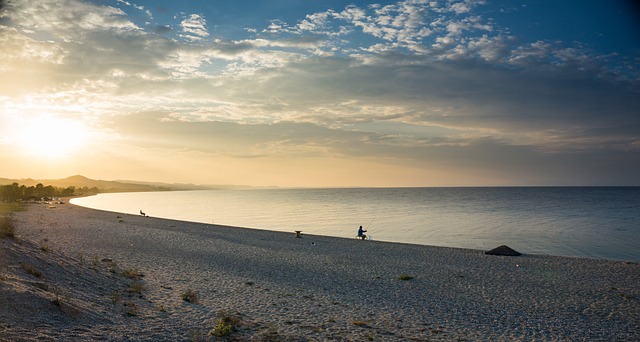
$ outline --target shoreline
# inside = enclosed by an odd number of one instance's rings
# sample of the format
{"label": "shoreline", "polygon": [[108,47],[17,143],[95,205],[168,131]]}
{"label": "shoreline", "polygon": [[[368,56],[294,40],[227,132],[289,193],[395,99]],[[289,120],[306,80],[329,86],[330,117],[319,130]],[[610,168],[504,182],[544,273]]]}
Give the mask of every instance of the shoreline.
{"label": "shoreline", "polygon": [[[222,224],[210,223],[169,218],[150,216],[145,215],[145,217],[159,220],[172,221],[177,223],[190,224],[197,224],[205,226],[218,227],[223,227],[235,229],[243,229],[255,231],[264,231],[289,235],[291,233],[283,231],[265,228],[247,227]],[[431,248],[449,248],[479,252],[483,253],[499,245],[491,246],[485,250],[481,249],[455,246],[444,246],[405,242],[378,240],[372,240],[370,242],[397,244],[401,245],[420,246]],[[546,254],[528,253],[521,253],[524,255],[532,256],[570,258],[607,261],[620,262],[636,263],[640,264],[640,261],[618,258],[605,258],[582,256]],[[125,216],[136,216],[138,215],[128,213],[95,208],[87,207],[77,204],[71,203],[71,200],[78,197],[65,198],[63,202],[76,207],[108,213],[114,214],[117,216],[127,215]],[[300,231],[303,235],[319,237],[324,237],[340,239],[352,240],[349,238],[331,235],[310,234]],[[291,230],[292,234],[296,230]]]}
{"label": "shoreline", "polygon": [[[264,228],[249,227],[212,223],[201,222],[161,217],[149,216],[144,215],[147,218],[186,224],[193,224],[214,227],[221,227],[235,229],[243,229],[255,231],[263,231],[288,235],[295,233],[295,230],[291,230],[291,233],[279,230]],[[493,248],[498,247],[498,243],[494,246],[487,246],[487,250],[476,248],[454,246],[445,246],[406,242],[379,240],[370,240],[369,242],[383,243],[414,246],[420,246],[430,248],[439,248],[465,250],[483,253]],[[523,253],[523,255],[543,257],[555,257],[573,259],[579,259],[596,260],[618,262],[635,263],[640,264],[640,261],[620,258],[610,258],[567,255],[562,255],[538,253]],[[63,201],[70,205],[85,209],[109,213],[119,216],[123,215],[136,217],[137,215],[130,213],[87,207],[69,202],[74,198],[70,198]],[[301,231],[304,236],[324,237],[347,240],[351,240],[351,238],[329,235],[311,234]],[[605,188],[610,186],[601,186]],[[184,190],[187,191],[194,191],[192,190]]]}
{"label": "shoreline", "polygon": [[[238,329],[229,336],[244,340],[427,340],[532,340],[640,340],[640,264],[634,262],[525,254],[518,257],[488,256],[477,250],[307,235],[297,238],[291,233],[135,216],[65,204],[52,207],[32,204],[27,211],[15,214],[18,237],[37,245],[46,242],[50,252],[36,252],[70,264],[75,260],[78,268],[94,266],[98,276],[105,260],[112,260],[125,269],[135,269],[144,274],[140,314],[134,317],[125,317],[108,303],[95,310],[83,307],[81,318],[70,319],[70,325],[84,332],[70,332],[51,318],[43,317],[34,334],[81,339],[106,338],[114,340],[186,339],[195,334],[204,338],[215,326],[221,311],[237,315]],[[16,318],[0,311],[0,319],[12,319],[8,326],[0,325],[0,333],[15,338],[35,339],[37,335],[24,336],[29,318]],[[20,272],[19,268],[0,265],[5,284]],[[180,296],[189,289],[198,293],[198,303],[186,303]],[[103,315],[113,322],[94,332],[90,329]],[[109,294],[81,285],[77,291],[96,292],[95,298],[108,298]]]}
{"label": "shoreline", "polygon": [[[437,193],[410,193],[406,203],[398,205],[380,200],[370,201],[368,196],[379,195],[383,198],[404,198],[402,193],[355,192],[347,188],[343,191],[314,193],[306,191],[284,192],[245,192],[188,194],[154,193],[140,195],[112,194],[90,199],[80,199],[72,201],[94,208],[138,215],[138,209],[143,209],[152,216],[196,222],[284,231],[302,230],[307,233],[348,238],[354,237],[358,226],[370,227],[374,240],[390,242],[487,250],[505,244],[523,253],[640,262],[638,232],[631,223],[638,215],[630,209],[637,204],[637,192],[624,192],[631,202],[619,211],[604,209],[608,207],[601,202],[607,192],[603,193],[598,190],[588,190],[589,201],[580,197],[583,191],[575,192],[546,193],[535,190],[528,197],[502,190],[463,192],[455,191],[442,194],[447,200],[435,201]],[[531,212],[528,208],[541,196],[559,197],[561,204],[550,207],[546,204]],[[486,194],[497,201],[493,205],[474,200]],[[335,203],[323,204],[325,196],[336,199]],[[459,198],[463,203],[450,201]],[[420,196],[427,198],[423,204]],[[505,202],[515,196],[515,201]],[[471,206],[469,210],[463,210],[467,205]],[[589,215],[581,212],[588,209]],[[617,207],[625,203],[616,202]]]}

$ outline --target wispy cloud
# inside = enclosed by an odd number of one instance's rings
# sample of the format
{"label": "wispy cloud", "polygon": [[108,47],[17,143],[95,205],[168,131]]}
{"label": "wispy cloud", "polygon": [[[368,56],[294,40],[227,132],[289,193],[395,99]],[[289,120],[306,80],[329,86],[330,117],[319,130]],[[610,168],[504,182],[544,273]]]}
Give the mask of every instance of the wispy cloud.
{"label": "wispy cloud", "polygon": [[208,37],[209,33],[207,27],[206,19],[202,16],[198,14],[189,14],[185,19],[181,21],[180,25],[182,29],[183,34],[181,36],[187,39],[192,41],[201,40]]}
{"label": "wispy cloud", "polygon": [[66,0],[56,1],[44,0],[36,4],[26,1],[6,2],[3,16],[10,16],[11,21],[18,24],[23,29],[29,31],[44,31],[64,39],[70,39],[83,34],[88,30],[135,30],[140,29],[127,19],[125,13],[118,8],[107,6],[98,6],[73,0]]}

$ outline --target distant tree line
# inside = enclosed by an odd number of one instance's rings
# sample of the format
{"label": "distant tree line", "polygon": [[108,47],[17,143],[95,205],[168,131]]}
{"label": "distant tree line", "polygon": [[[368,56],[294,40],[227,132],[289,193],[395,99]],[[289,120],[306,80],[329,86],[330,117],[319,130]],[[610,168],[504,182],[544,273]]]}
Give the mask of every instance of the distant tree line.
{"label": "distant tree line", "polygon": [[0,201],[9,203],[11,202],[20,201],[39,200],[56,197],[82,196],[99,193],[99,189],[95,187],[91,188],[86,187],[78,188],[71,186],[65,188],[55,187],[50,185],[44,186],[41,182],[34,186],[29,186],[21,185],[17,183],[12,183],[14,184],[0,186]]}

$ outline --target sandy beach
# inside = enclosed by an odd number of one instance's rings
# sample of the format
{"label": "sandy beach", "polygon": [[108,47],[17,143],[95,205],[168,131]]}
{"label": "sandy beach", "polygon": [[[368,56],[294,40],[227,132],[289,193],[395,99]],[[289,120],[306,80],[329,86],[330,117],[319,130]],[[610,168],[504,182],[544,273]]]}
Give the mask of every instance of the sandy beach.
{"label": "sandy beach", "polygon": [[36,340],[185,341],[229,340],[248,341],[412,341],[441,340],[640,341],[640,263],[532,255],[513,257],[484,255],[484,251],[368,241],[308,235],[296,238],[295,234],[176,221],[98,211],[67,204],[55,205],[32,204],[27,211],[15,213],[16,239],[0,239],[0,341]]}

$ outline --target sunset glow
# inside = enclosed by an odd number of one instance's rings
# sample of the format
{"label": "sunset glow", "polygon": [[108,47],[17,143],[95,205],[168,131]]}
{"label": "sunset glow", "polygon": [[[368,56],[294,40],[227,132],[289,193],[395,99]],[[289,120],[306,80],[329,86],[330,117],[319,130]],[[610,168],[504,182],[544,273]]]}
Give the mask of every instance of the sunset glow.
{"label": "sunset glow", "polygon": [[292,186],[417,186],[515,185],[640,185],[640,33],[637,7],[628,2],[584,1],[542,2],[477,0],[321,1],[170,2],[166,1],[14,0],[0,4],[0,177],[55,178],[78,174],[101,179],[131,179],[171,182]]}
{"label": "sunset glow", "polygon": [[46,158],[50,159],[68,157],[81,152],[87,152],[86,148],[88,143],[89,135],[86,129],[82,124],[66,119],[62,119],[44,115],[25,120],[21,125],[14,135],[16,148],[36,158]]}

